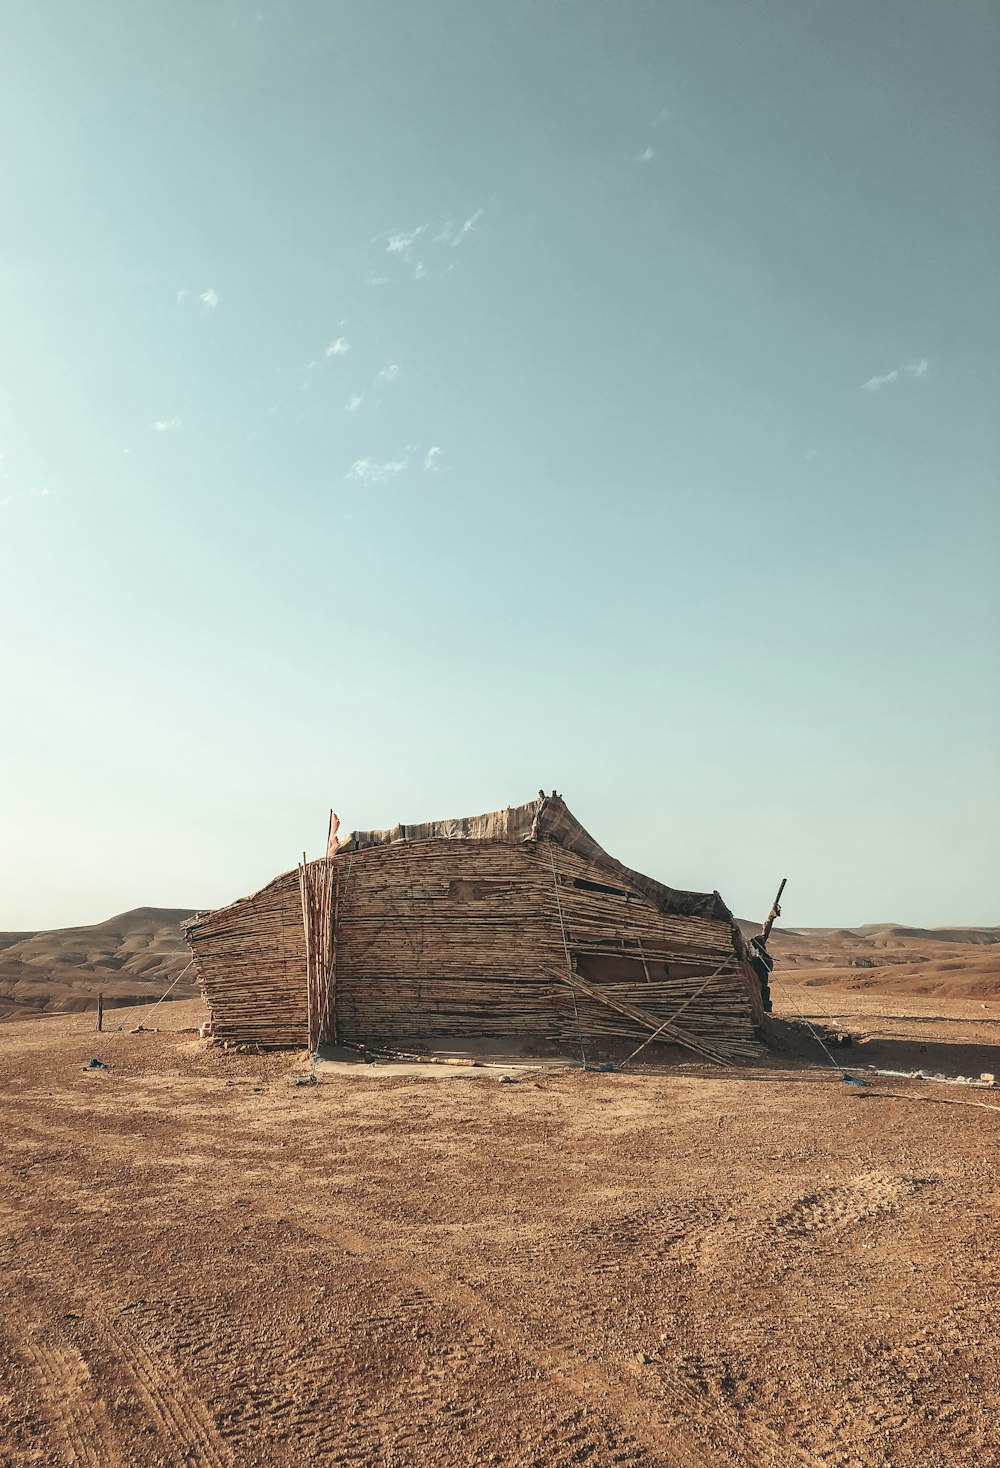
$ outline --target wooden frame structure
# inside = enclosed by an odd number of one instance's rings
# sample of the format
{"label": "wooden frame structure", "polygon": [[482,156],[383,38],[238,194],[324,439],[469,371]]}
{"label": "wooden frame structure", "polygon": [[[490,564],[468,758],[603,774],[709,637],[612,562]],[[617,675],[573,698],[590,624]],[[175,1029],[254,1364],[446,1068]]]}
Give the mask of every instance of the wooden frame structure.
{"label": "wooden frame structure", "polygon": [[676,891],[622,865],[602,851],[556,795],[481,817],[351,834],[334,854],[279,876],[261,891],[214,913],[200,913],[185,926],[216,1037],[234,1043],[311,1048],[330,1042],[389,1044],[442,1037],[503,1036],[578,1042],[618,1039],[676,1044],[706,1059],[727,1063],[759,1053],[755,1027],[763,1017],[760,989],[741,932],[719,895]]}

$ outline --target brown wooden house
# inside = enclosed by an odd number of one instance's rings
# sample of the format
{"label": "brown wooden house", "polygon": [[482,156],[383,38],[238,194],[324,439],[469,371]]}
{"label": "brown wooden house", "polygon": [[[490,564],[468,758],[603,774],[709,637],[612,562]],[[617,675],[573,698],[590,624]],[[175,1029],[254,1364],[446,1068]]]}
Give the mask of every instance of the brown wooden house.
{"label": "brown wooden house", "polygon": [[217,1038],[235,1043],[314,1048],[325,1042],[390,1044],[442,1037],[503,1036],[578,1042],[656,1038],[718,1061],[734,1060],[757,1052],[756,1026],[762,1018],[761,993],[742,934],[719,895],[674,890],[613,860],[578,823],[557,794],[479,817],[353,833],[329,856],[279,876],[254,895],[188,921],[185,928]]}

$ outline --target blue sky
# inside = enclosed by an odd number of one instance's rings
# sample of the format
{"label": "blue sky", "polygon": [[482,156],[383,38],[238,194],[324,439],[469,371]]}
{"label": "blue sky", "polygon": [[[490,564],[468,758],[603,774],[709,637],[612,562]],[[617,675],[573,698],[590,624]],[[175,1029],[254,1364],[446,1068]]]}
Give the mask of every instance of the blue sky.
{"label": "blue sky", "polygon": [[555,788],[612,854],[676,886],[718,890],[741,915],[763,915],[783,874],[789,924],[996,922],[1000,783],[997,95],[1000,22],[987,4],[947,3],[455,3],[7,0],[0,74],[4,201],[0,238],[0,844],[2,929],[94,921],[137,904],[214,906],[321,849],[331,804],[349,829],[477,812]]}

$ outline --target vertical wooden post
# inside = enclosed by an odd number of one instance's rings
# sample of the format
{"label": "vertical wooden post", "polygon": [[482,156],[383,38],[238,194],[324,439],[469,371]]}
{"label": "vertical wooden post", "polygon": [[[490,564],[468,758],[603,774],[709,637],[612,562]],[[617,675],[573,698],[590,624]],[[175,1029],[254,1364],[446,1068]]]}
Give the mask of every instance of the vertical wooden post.
{"label": "vertical wooden post", "polygon": [[98,1007],[97,1030],[98,1032],[102,1032],[103,1028],[103,993],[101,992],[98,996]]}

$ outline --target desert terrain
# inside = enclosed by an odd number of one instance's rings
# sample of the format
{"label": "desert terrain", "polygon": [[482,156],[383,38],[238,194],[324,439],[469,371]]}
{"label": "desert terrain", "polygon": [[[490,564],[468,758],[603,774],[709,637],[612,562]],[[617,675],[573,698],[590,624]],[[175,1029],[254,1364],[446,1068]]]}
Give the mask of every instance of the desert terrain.
{"label": "desert terrain", "polygon": [[[192,910],[144,907],[121,914],[98,924],[45,931],[0,933],[0,1021],[50,1014],[92,1011],[101,992],[107,1007],[138,1005],[160,997],[169,984],[182,973],[190,957],[179,926]],[[173,992],[182,998],[194,997],[197,985],[181,981]]]}
{"label": "desert terrain", "polygon": [[[995,1430],[1000,1397],[995,1293],[999,1090],[876,1073],[868,1067],[953,1076],[1000,1070],[997,930],[965,930],[965,937],[886,928],[779,936],[775,1010],[854,1037],[834,1056],[867,1084],[852,1087],[815,1045],[762,1054],[759,1065],[722,1071],[667,1051],[620,1074],[521,1064],[503,1085],[489,1067],[324,1067],[308,1087],[303,1056],[229,1052],[199,1039],[200,999],[162,1004],[143,1030],[97,1034],[65,971],[100,987],[139,922],[120,926],[85,963],[60,965],[51,1004],[0,1027],[0,1111],[5,1154],[0,1190],[0,1463],[6,1468],[302,1465],[661,1465],[665,1468],[926,1468],[1000,1463]],[[5,949],[30,969],[32,937]]]}
{"label": "desert terrain", "polygon": [[[182,974],[190,957],[180,926],[195,910],[141,907],[93,925],[34,932],[0,932],[0,1021],[93,1010],[99,992],[104,994],[105,1007],[143,1005],[156,999]],[[1000,994],[1000,928],[913,929],[891,923],[852,929],[775,929],[770,944],[781,972],[794,970],[796,980],[809,988],[834,987],[851,990],[926,995]],[[191,998],[198,992],[191,976],[183,976],[172,991],[171,998]],[[759,931],[759,924],[740,921],[747,935]]]}

